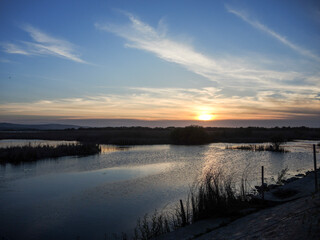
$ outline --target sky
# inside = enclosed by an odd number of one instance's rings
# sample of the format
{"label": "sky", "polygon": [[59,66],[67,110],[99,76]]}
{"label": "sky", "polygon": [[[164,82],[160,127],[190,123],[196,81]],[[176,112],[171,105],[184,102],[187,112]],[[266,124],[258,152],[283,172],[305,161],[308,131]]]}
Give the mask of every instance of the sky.
{"label": "sky", "polygon": [[298,121],[302,125],[320,125],[320,1],[275,1],[193,1],[189,0],[163,1],[98,1],[0,0],[0,122],[41,123],[88,121],[94,126],[94,119],[101,124],[102,120],[132,119],[146,121],[189,121],[211,120],[212,126],[218,121],[282,121],[286,126]]}

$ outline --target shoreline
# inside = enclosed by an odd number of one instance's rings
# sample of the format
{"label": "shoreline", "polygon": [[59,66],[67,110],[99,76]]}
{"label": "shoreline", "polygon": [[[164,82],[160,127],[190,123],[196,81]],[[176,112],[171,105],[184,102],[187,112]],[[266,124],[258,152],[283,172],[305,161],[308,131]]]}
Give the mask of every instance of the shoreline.
{"label": "shoreline", "polygon": [[[242,216],[234,219],[228,218],[213,218],[200,221],[156,238],[158,240],[191,239],[207,240],[220,239],[256,239],[263,235],[267,235],[262,239],[304,239],[300,236],[308,236],[304,234],[315,235],[307,239],[319,239],[320,235],[320,228],[317,232],[317,221],[320,221],[320,195],[320,191],[315,194],[314,177],[314,171],[308,171],[302,176],[289,178],[285,184],[274,188],[265,192],[265,197],[266,205],[271,202],[270,206],[260,209],[247,209]],[[295,230],[292,226],[290,222],[283,222],[282,219],[288,219],[291,221],[298,221],[303,220],[299,214],[296,214],[301,211],[309,214],[301,216],[305,219],[309,217],[313,221],[307,226],[300,227]],[[277,197],[273,194],[280,190],[283,191],[293,191],[294,194],[283,197]],[[282,220],[281,228],[276,230],[272,229],[273,225],[279,221],[278,227]],[[284,228],[288,228],[292,231],[286,235],[279,231]],[[318,218],[313,219],[313,213],[316,211]],[[317,170],[318,180],[320,177],[320,167]],[[310,226],[313,228],[311,233],[306,232]],[[263,232],[266,228],[271,228],[270,232]],[[309,205],[304,204],[309,201]],[[312,213],[308,213],[309,209]]]}
{"label": "shoreline", "polygon": [[176,128],[172,127],[164,128],[127,127],[110,128],[85,128],[77,129],[55,130],[27,131],[0,131],[0,139],[29,139],[54,140],[75,141],[102,144],[125,145],[147,145],[164,144],[191,145],[195,145],[211,143],[264,143],[271,142],[275,137],[282,138],[286,141],[299,140],[309,140],[320,141],[320,128],[312,128],[300,127],[292,128],[288,127],[280,128],[260,128],[256,127],[240,128],[203,128],[207,136],[206,142],[196,142],[189,144],[177,144],[172,137],[172,133],[176,130],[187,128]]}

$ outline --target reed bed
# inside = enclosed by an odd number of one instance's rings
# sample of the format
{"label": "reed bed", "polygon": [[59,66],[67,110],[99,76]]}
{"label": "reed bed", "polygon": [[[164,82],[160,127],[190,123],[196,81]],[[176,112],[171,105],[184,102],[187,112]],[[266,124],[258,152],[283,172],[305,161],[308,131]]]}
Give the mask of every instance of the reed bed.
{"label": "reed bed", "polygon": [[18,164],[24,162],[30,162],[42,159],[49,158],[55,158],[67,156],[86,156],[96,154],[101,152],[101,148],[98,144],[82,143],[78,143],[74,144],[63,144],[55,146],[45,145],[41,145],[31,146],[30,144],[26,146],[19,146],[3,148],[0,148],[0,163],[4,164],[5,163],[9,163]]}
{"label": "reed bed", "polygon": [[239,211],[249,206],[251,195],[247,192],[244,178],[241,182],[240,191],[237,191],[234,185],[231,177],[225,177],[224,174],[218,171],[219,172],[209,172],[199,184],[196,188],[191,190],[191,193],[189,198],[191,203],[191,222],[195,222],[204,219],[212,217],[224,217],[228,216],[237,215]]}
{"label": "reed bed", "polygon": [[188,196],[183,203],[177,204],[174,211],[168,212],[164,211],[160,212],[156,210],[151,216],[145,215],[142,219],[138,219],[137,224],[134,230],[133,234],[130,238],[125,234],[116,237],[116,239],[121,239],[146,240],[155,238],[160,235],[168,233],[177,229],[201,220],[210,218],[227,217],[235,217],[240,216],[242,210],[249,208],[257,205],[252,201],[252,194],[250,194],[246,186],[246,179],[243,177],[240,185],[237,189],[234,185],[231,177],[226,177],[221,171],[213,172],[210,171],[198,182],[191,188]]}
{"label": "reed bed", "polygon": [[228,145],[224,148],[227,149],[239,150],[256,151],[263,151],[280,152],[282,153],[289,152],[282,147],[280,146],[275,147],[274,145],[256,145],[252,144],[250,145],[246,145],[234,146],[230,146]]}

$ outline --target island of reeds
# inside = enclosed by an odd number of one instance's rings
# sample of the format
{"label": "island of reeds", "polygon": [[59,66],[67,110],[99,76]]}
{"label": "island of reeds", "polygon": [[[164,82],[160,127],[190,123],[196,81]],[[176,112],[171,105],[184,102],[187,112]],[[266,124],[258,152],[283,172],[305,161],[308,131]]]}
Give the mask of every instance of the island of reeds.
{"label": "island of reeds", "polygon": [[95,154],[100,153],[101,149],[98,144],[86,143],[73,143],[71,144],[61,144],[56,146],[44,145],[38,145],[34,146],[30,145],[24,146],[16,146],[12,147],[0,148],[0,164],[10,163],[17,164],[24,162],[30,162],[42,159],[51,158],[55,158],[67,156],[86,156]]}

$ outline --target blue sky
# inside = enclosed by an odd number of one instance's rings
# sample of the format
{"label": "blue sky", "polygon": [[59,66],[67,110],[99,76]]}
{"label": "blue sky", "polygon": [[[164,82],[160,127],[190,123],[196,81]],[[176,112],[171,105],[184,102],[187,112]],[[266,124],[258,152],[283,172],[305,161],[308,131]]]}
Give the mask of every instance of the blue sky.
{"label": "blue sky", "polygon": [[0,3],[0,121],[12,121],[27,119],[105,119],[182,120],[193,120],[202,115],[211,115],[215,120],[238,119],[320,119],[320,3],[316,1],[41,1],[2,1]]}

